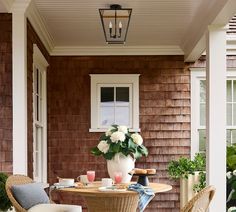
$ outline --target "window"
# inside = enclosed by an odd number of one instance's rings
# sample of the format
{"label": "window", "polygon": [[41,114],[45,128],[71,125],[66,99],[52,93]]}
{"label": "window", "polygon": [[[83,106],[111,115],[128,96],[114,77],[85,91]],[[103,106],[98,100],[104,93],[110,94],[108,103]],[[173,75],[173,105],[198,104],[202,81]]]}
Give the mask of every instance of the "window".
{"label": "window", "polygon": [[91,75],[91,125],[90,132],[101,132],[106,131],[109,126],[113,124],[121,125],[125,125],[134,130],[139,131],[139,86],[138,84],[139,80],[139,74],[129,75],[122,75],[118,74],[114,75],[103,75],[97,74],[99,75]]}
{"label": "window", "polygon": [[[191,155],[194,156],[196,152],[205,152],[206,148],[205,146],[206,138],[206,89],[205,70],[201,69],[194,70],[193,69],[191,73],[191,117],[192,115],[191,122]],[[227,83],[226,81],[227,87],[226,91],[227,93],[227,99],[226,103],[227,109],[226,120],[227,118],[226,125],[226,131],[227,135],[226,139],[228,146],[236,142],[236,72],[232,71],[228,71],[227,74]]]}
{"label": "window", "polygon": [[47,130],[46,125],[47,122],[46,117],[46,69],[48,65],[47,61],[45,59],[40,51],[36,45],[34,45],[33,64],[33,174],[34,180],[38,182],[42,182],[47,183],[47,138],[46,134]]}

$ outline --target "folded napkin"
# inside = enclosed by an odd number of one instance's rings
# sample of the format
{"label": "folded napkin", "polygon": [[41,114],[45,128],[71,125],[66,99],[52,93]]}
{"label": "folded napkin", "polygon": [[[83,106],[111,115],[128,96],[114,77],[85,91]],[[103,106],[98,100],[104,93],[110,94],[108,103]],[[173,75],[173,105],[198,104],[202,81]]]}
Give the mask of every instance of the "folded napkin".
{"label": "folded napkin", "polygon": [[153,190],[151,188],[145,187],[138,183],[136,184],[132,184],[128,186],[128,190],[130,190],[135,191],[139,193],[139,201],[138,205],[140,212],[143,212],[146,207],[151,200],[153,199],[155,195]]}
{"label": "folded napkin", "polygon": [[51,192],[54,190],[66,188],[70,188],[75,186],[65,186],[58,184],[60,183],[56,183],[52,185],[49,187],[49,195],[50,201],[52,199],[51,196]]}

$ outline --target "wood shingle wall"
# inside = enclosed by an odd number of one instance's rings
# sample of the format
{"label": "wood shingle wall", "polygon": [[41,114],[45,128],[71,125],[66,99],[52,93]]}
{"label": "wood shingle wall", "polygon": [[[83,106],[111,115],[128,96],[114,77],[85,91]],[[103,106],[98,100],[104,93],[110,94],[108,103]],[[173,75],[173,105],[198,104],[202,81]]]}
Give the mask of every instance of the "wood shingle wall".
{"label": "wood shingle wall", "polygon": [[[114,56],[104,57],[51,57],[50,70],[48,73],[48,120],[49,172],[49,181],[52,183],[56,181],[56,176],[67,177],[77,177],[78,175],[85,174],[87,169],[95,169],[97,179],[107,176],[106,160],[91,155],[90,150],[93,146],[97,145],[100,133],[89,133],[90,121],[90,79],[89,74],[140,74],[140,122],[141,134],[144,139],[144,145],[149,149],[149,154],[147,158],[143,158],[135,163],[137,167],[146,168],[155,168],[158,170],[157,175],[152,181],[166,183],[173,185],[172,191],[157,195],[150,205],[148,211],[178,211],[179,203],[179,186],[177,182],[168,179],[166,170],[168,162],[181,156],[190,156],[190,73],[187,66],[185,65],[183,56]],[[59,197],[66,203],[77,203],[77,196],[68,197],[64,196]]]}
{"label": "wood shingle wall", "polygon": [[5,14],[1,13],[0,16],[0,172],[4,172],[9,174],[12,173],[12,23],[12,18],[11,14]]}

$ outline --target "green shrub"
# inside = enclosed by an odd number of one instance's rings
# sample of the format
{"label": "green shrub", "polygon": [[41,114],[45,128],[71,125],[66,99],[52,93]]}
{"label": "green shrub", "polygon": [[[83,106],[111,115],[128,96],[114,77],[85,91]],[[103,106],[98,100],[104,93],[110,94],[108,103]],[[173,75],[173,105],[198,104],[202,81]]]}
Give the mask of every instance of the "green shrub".
{"label": "green shrub", "polygon": [[0,173],[0,209],[3,211],[7,211],[8,209],[12,209],[12,205],[7,195],[5,188],[5,184],[8,177],[6,174],[2,173]]}

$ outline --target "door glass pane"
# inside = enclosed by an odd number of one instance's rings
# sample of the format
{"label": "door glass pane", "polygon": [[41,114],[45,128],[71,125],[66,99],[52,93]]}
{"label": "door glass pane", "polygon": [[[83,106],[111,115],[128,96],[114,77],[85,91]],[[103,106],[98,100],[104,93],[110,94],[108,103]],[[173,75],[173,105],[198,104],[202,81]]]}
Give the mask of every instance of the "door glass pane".
{"label": "door glass pane", "polygon": [[232,100],[232,81],[231,80],[227,80],[227,102],[231,102]]}
{"label": "door glass pane", "polygon": [[200,151],[205,151],[206,149],[206,145],[205,147],[206,141],[206,130],[199,130],[199,151],[202,152]]}
{"label": "door glass pane", "polygon": [[129,112],[129,107],[116,107],[116,124],[121,125],[123,125],[130,126],[130,122],[129,121],[130,117]]}
{"label": "door glass pane", "polygon": [[232,104],[231,103],[227,103],[227,125],[230,126],[232,125]]}
{"label": "door glass pane", "polygon": [[100,112],[100,124],[103,126],[109,126],[113,124],[115,124],[114,108],[115,107],[101,107]]}
{"label": "door glass pane", "polygon": [[101,103],[113,103],[114,105],[114,87],[101,87]]}
{"label": "door glass pane", "polygon": [[116,102],[129,102],[129,87],[117,87],[116,90]]}
{"label": "door glass pane", "polygon": [[206,81],[204,80],[200,80],[200,102],[206,102]]}
{"label": "door glass pane", "polygon": [[201,126],[205,126],[206,124],[206,107],[205,103],[200,103],[200,124]]}

